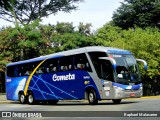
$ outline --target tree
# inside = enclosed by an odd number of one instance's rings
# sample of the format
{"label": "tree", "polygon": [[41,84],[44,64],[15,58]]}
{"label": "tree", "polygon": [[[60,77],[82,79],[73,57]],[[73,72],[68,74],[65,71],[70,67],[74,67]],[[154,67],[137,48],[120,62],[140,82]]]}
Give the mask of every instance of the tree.
{"label": "tree", "polygon": [[[98,31],[97,35],[95,36],[96,38],[96,44],[104,46],[114,47],[124,49],[129,50],[134,54],[136,58],[140,58],[145,60],[147,61],[149,70],[148,69],[147,77],[151,79],[155,78],[159,76],[160,76],[160,54],[159,50],[160,46],[160,42],[158,38],[160,37],[160,34],[158,29],[154,28],[146,28],[144,29],[136,27],[135,29],[122,30],[122,29],[116,26],[111,26],[110,24],[106,24],[100,29]],[[145,75],[145,73],[143,69],[141,72],[144,77]]]}
{"label": "tree", "polygon": [[0,0],[0,7],[6,10],[7,10],[11,9],[11,4],[9,3],[13,2],[12,3],[16,0]]}
{"label": "tree", "polygon": [[14,62],[22,60],[30,59],[35,57],[39,57],[39,56],[57,52],[65,50],[74,49],[74,48],[83,47],[87,46],[94,45],[94,42],[93,35],[88,35],[82,34],[75,30],[74,28],[75,28],[72,23],[58,23],[55,25],[41,25],[38,20],[37,20],[32,23],[32,24],[21,26],[15,28],[9,27],[5,28],[1,28],[0,33],[0,75],[1,73],[0,79],[0,83],[2,80],[2,86],[5,86],[5,81],[4,77],[5,69],[6,65],[10,62]]}
{"label": "tree", "polygon": [[123,30],[121,28],[116,26],[112,26],[111,23],[108,23],[106,24],[101,28],[97,30],[97,33],[95,37],[96,39],[96,44],[99,45],[106,46],[110,46],[111,42],[112,42],[121,38],[121,34],[119,33]]}
{"label": "tree", "polygon": [[156,27],[160,28],[160,0],[128,0],[124,0],[124,1],[121,5],[113,15],[113,24],[122,28],[125,29],[131,28],[135,26],[135,25],[142,28],[151,27]]}
{"label": "tree", "polygon": [[84,24],[81,22],[80,21],[78,28],[78,32],[85,35],[90,35],[91,33],[91,29],[92,25],[90,23]]}
{"label": "tree", "polygon": [[[71,10],[75,10],[77,7],[74,3],[82,2],[84,0],[15,0],[15,2],[11,2],[14,0],[10,0],[5,2],[5,6],[3,7],[2,5],[0,8],[0,18],[1,18],[7,21],[12,22],[19,22],[24,25],[24,24],[28,24],[37,19],[41,20],[43,18],[48,16],[52,14],[56,14],[59,11],[70,12]],[[11,6],[12,9],[6,9],[8,5]],[[3,1],[2,3],[4,3]],[[16,19],[13,19],[14,18]]]}
{"label": "tree", "polygon": [[111,47],[114,47],[128,50],[132,52],[136,58],[144,59],[147,62],[148,66],[148,70],[146,71],[144,71],[143,66],[143,64],[139,64],[139,66],[143,83],[144,85],[144,94],[146,95],[150,95],[151,91],[151,87],[154,86],[154,80],[157,80],[157,84],[160,84],[160,48],[160,40],[158,39],[160,36],[159,29],[155,28],[151,28],[151,27],[143,29],[138,27],[136,27],[133,29],[123,30],[120,28],[116,26],[113,26],[109,24],[105,24],[101,29],[99,29],[95,37],[96,39],[96,44],[99,45]]}
{"label": "tree", "polygon": [[65,22],[61,22],[60,24],[58,21],[55,27],[56,32],[59,33],[63,34],[66,33],[73,33],[74,31],[73,23]]}
{"label": "tree", "polygon": [[[12,62],[16,61],[29,59],[32,58],[37,57],[44,54],[47,51],[49,40],[46,38],[43,37],[46,35],[42,34],[41,29],[39,29],[39,25],[40,26],[38,21],[36,21],[32,23],[33,24],[23,26],[23,27],[14,28],[10,28],[10,27],[5,29],[0,32],[0,61],[5,62]],[[5,67],[1,67],[2,69]]]}
{"label": "tree", "polygon": [[56,23],[58,24],[54,26],[55,28],[55,32],[52,34],[51,39],[52,37],[52,41],[54,48],[53,48],[55,52],[66,50],[68,50],[81,47],[90,46],[95,44],[95,42],[93,36],[90,32],[90,30],[91,24],[87,23],[87,24],[80,23],[78,27],[78,30],[75,30],[75,26],[74,28],[73,23],[67,23],[69,22],[65,23],[63,22],[61,23]]}

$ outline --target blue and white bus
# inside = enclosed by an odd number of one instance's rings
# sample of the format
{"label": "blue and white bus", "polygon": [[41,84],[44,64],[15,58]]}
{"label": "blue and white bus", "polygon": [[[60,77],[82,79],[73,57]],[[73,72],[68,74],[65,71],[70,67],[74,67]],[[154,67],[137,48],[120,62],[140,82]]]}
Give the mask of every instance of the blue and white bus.
{"label": "blue and white bus", "polygon": [[140,59],[135,59],[130,51],[115,48],[107,47],[96,46],[92,46],[57,53],[39,57],[27,60],[16,62],[11,63],[7,65],[6,70],[6,96],[8,100],[20,101],[23,105],[24,103],[33,104],[38,101],[45,101],[52,104],[56,104],[60,100],[75,100],[88,99],[90,104],[96,104],[102,100],[111,100],[116,104],[121,102],[121,99],[133,97],[137,98],[142,96],[143,92],[142,84],[139,70],[137,65],[137,61],[144,62],[144,68],[147,69],[147,64],[144,60]]}

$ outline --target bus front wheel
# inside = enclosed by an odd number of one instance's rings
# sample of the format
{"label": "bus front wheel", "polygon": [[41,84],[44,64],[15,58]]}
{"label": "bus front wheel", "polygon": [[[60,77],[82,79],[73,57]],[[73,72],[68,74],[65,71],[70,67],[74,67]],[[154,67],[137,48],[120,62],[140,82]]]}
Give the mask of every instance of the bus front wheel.
{"label": "bus front wheel", "polygon": [[113,103],[115,104],[119,104],[121,101],[121,99],[112,99]]}
{"label": "bus front wheel", "polygon": [[89,90],[88,93],[88,98],[89,104],[92,104],[93,105],[98,103],[98,100],[96,94],[94,90]]}
{"label": "bus front wheel", "polygon": [[26,102],[26,98],[24,94],[25,93],[19,93],[19,101],[21,104],[25,104]]}
{"label": "bus front wheel", "polygon": [[34,96],[32,92],[29,92],[28,95],[28,103],[31,105],[35,103]]}

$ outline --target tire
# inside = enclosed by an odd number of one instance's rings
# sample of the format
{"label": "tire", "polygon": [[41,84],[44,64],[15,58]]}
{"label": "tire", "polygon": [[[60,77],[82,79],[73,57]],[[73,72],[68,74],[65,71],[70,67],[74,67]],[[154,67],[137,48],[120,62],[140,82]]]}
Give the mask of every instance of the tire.
{"label": "tire", "polygon": [[96,94],[94,90],[90,90],[89,92],[88,90],[88,98],[89,104],[94,105],[98,103],[98,100]]}
{"label": "tire", "polygon": [[24,93],[19,93],[19,100],[20,104],[25,104],[26,102],[26,95],[25,97]]}
{"label": "tire", "polygon": [[28,104],[32,105],[35,104],[34,96],[32,92],[29,92],[28,95],[27,100]]}
{"label": "tire", "polygon": [[113,103],[115,104],[119,104],[121,101],[121,99],[112,99]]}

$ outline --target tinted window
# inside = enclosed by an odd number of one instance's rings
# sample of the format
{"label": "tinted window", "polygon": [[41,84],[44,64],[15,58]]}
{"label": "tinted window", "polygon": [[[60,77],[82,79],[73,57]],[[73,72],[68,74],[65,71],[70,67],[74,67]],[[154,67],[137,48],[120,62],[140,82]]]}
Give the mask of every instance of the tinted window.
{"label": "tinted window", "polygon": [[47,73],[56,72],[58,71],[58,60],[56,59],[50,59],[46,61],[46,71]]}
{"label": "tinted window", "polygon": [[70,56],[66,56],[68,57],[63,57],[60,59],[59,60],[59,71],[64,71],[73,70],[74,69],[73,62],[73,58]]}
{"label": "tinted window", "polygon": [[[56,72],[64,71],[75,70],[85,70],[91,72],[91,68],[87,58],[85,54],[79,54],[75,55],[62,57],[58,59],[49,59],[46,61],[41,65],[39,67],[36,71],[35,74],[51,73]],[[33,71],[40,63],[42,61],[37,61],[39,62],[28,63],[21,65],[11,66],[7,67],[7,75],[10,77],[27,76],[29,76]]]}
{"label": "tinted window", "polygon": [[107,54],[104,52],[89,52],[89,54],[91,58],[93,64],[99,78],[107,80],[113,81],[113,70],[110,62],[106,60],[100,60],[99,57],[107,57]]}
{"label": "tinted window", "polygon": [[77,54],[79,55],[75,55],[73,59],[74,65],[76,70],[77,69],[82,70],[87,70],[85,71],[91,72],[92,71],[88,60],[85,54]]}
{"label": "tinted window", "polygon": [[14,67],[12,66],[8,66],[7,69],[7,76],[12,77],[14,77]]}
{"label": "tinted window", "polygon": [[89,52],[89,55],[91,59],[95,69],[99,77],[100,76],[101,76],[100,70],[101,72],[100,63],[101,63],[99,57],[105,57],[108,55],[104,52]]}

